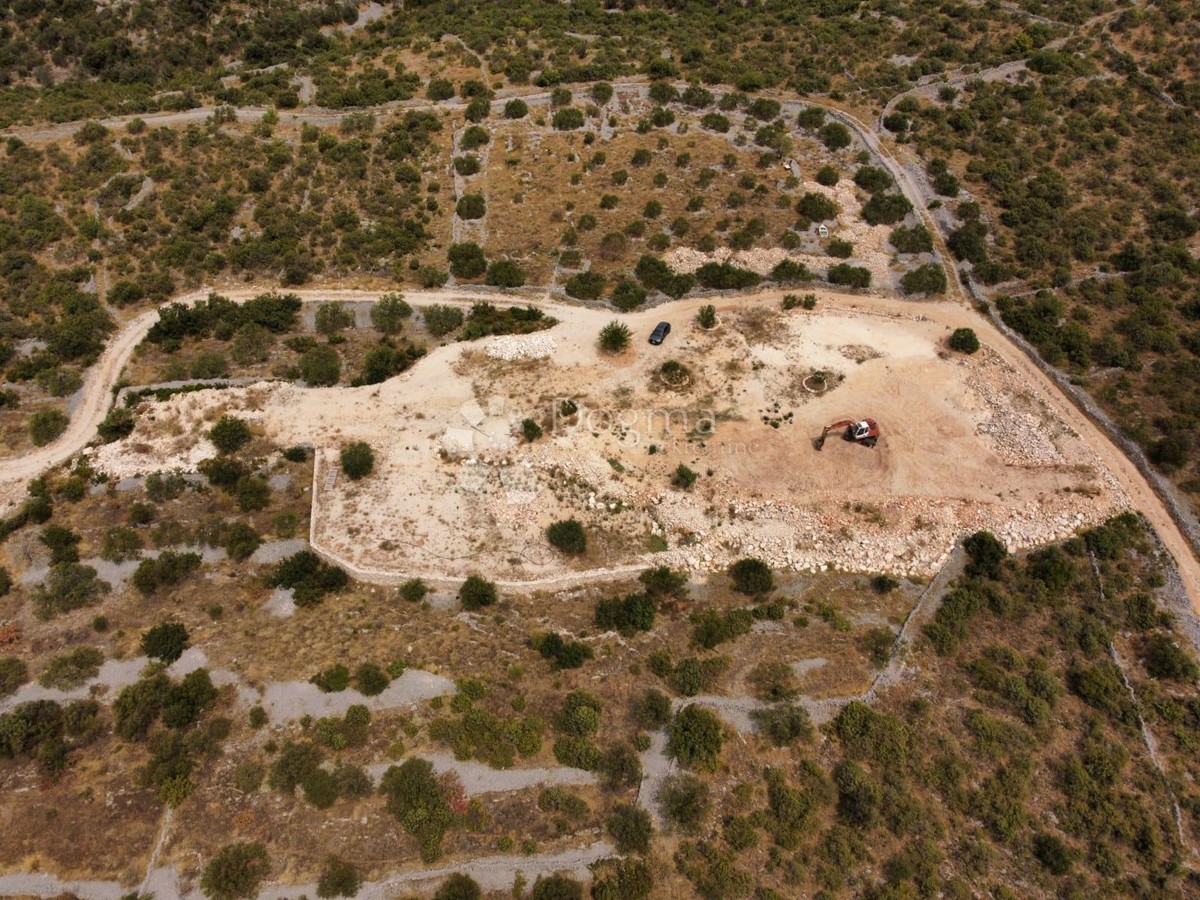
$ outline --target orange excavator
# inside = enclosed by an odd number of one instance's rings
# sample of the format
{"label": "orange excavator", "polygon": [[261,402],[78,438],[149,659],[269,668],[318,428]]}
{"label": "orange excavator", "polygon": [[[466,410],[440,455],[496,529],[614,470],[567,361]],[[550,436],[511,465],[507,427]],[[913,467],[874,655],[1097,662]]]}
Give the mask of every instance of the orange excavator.
{"label": "orange excavator", "polygon": [[875,446],[881,433],[876,421],[870,418],[861,420],[843,420],[829,424],[824,428],[820,437],[814,440],[814,448],[818,451],[822,450],[827,437],[832,432],[844,429],[843,434],[843,439],[869,448]]}

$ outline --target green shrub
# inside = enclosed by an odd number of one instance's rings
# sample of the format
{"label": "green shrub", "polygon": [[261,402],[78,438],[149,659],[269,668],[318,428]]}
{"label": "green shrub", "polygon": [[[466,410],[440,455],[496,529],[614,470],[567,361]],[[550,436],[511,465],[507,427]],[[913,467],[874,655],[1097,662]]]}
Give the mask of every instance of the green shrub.
{"label": "green shrub", "polygon": [[103,653],[96,648],[84,646],[54,658],[39,676],[38,682],[42,687],[66,691],[72,690],[97,676],[104,659]]}
{"label": "green shrub", "polygon": [[355,325],[355,317],[353,312],[340,303],[333,302],[321,304],[316,311],[314,320],[315,330],[324,335],[332,335]]}
{"label": "green shrub", "polygon": [[238,843],[224,846],[205,868],[200,881],[201,891],[213,900],[236,900],[255,896],[260,884],[269,874],[270,864],[266,849],[261,843]]}
{"label": "green shrub", "polygon": [[623,352],[629,346],[631,335],[630,329],[622,323],[614,320],[605,326],[600,332],[599,341],[601,349],[606,353],[615,354]]}
{"label": "green shrub", "polygon": [[712,712],[699,706],[689,705],[679,711],[668,731],[667,755],[686,768],[714,769],[723,744],[723,730],[720,722]]}
{"label": "green shrub", "polygon": [[526,273],[516,262],[507,259],[493,261],[488,267],[485,278],[485,283],[492,286],[514,288],[523,286],[526,281]]}
{"label": "green shrub", "polygon": [[902,220],[912,209],[911,202],[901,194],[884,194],[878,193],[872,195],[863,206],[862,211],[863,219],[870,225],[880,225],[893,224]]}
{"label": "green shrub", "polygon": [[836,203],[824,194],[812,192],[806,192],[797,203],[795,209],[803,218],[811,222],[817,223],[834,219],[839,211]]}
{"label": "green shrub", "polygon": [[613,840],[618,853],[625,854],[635,853],[644,854],[649,853],[653,831],[653,827],[649,814],[644,810],[630,804],[616,804],[605,823],[606,829]]}
{"label": "green shrub", "polygon": [[[455,211],[460,219],[469,220],[482,219],[486,213],[486,200],[482,194],[464,194],[457,202]],[[453,256],[451,270],[454,271]],[[461,277],[475,277],[471,275],[465,275]]]}
{"label": "green shrub", "polygon": [[564,640],[558,633],[551,632],[531,637],[531,646],[545,658],[551,661],[554,670],[580,668],[584,662],[594,657],[590,647],[580,642],[572,640]]}
{"label": "green shrub", "polygon": [[631,280],[621,279],[614,287],[611,298],[613,304],[619,311],[628,312],[641,306],[646,302],[647,291]]}
{"label": "green shrub", "polygon": [[670,775],[661,785],[657,798],[665,818],[674,827],[687,834],[694,834],[699,832],[711,806],[708,788],[693,775],[686,773]]}
{"label": "green shrub", "polygon": [[713,328],[717,323],[717,317],[715,307],[709,303],[699,308],[697,316],[698,323],[702,328],[709,329]]}
{"label": "green shrub", "polygon": [[22,660],[15,656],[0,657],[0,699],[6,698],[14,693],[29,680],[28,668]]}
{"label": "green shrub", "polygon": [[893,230],[889,238],[889,243],[900,253],[922,253],[931,252],[933,248],[932,237],[930,233],[924,225],[918,224],[911,228],[900,226]]}
{"label": "green shrub", "polygon": [[458,818],[451,807],[443,784],[436,776],[430,762],[419,758],[410,758],[399,766],[392,766],[385,772],[380,785],[380,792],[386,799],[386,808],[420,844],[422,860],[427,863],[435,861],[441,856],[444,833],[455,825]]}
{"label": "green shrub", "polygon": [[377,665],[370,662],[360,664],[356,669],[354,677],[358,691],[366,696],[375,696],[383,692],[390,685],[390,677]]}
{"label": "green shrub", "polygon": [[337,664],[312,677],[309,682],[318,687],[322,692],[329,693],[344,691],[349,685],[350,679],[350,671],[343,664]]}
{"label": "green shrub", "polygon": [[342,470],[351,480],[358,481],[372,473],[374,466],[374,454],[371,448],[367,443],[359,441],[345,446],[340,453],[340,462]]}
{"label": "green shrub", "polygon": [[586,550],[586,533],[581,523],[573,518],[551,524],[546,530],[546,536],[549,543],[557,549],[565,553],[575,555],[583,554]]}
{"label": "green shrub", "polygon": [[935,263],[928,263],[908,271],[901,278],[901,287],[906,294],[922,294],[931,295],[944,293],[947,286],[945,274],[941,266]]}
{"label": "green shrub", "polygon": [[654,602],[644,594],[634,593],[623,598],[619,597],[599,601],[595,610],[595,623],[597,627],[606,630],[615,630],[627,637],[632,637],[637,631],[649,631],[653,628],[656,612]]}
{"label": "green shrub", "polygon": [[573,298],[585,300],[596,300],[602,295],[606,282],[605,276],[597,272],[589,271],[585,272],[579,272],[569,278],[564,286],[566,293]]}
{"label": "green shrub", "polygon": [[694,626],[693,633],[693,642],[704,649],[713,649],[721,643],[734,639],[749,632],[753,624],[754,617],[750,611],[745,609],[735,609],[723,613],[710,609],[693,615],[691,620]]}
{"label": "green shrub", "polygon": [[1200,672],[1196,662],[1176,641],[1165,635],[1157,634],[1151,636],[1145,641],[1142,651],[1142,659],[1148,673],[1155,679],[1168,679],[1186,682],[1194,682]]}
{"label": "green shrub", "polygon": [[980,343],[976,334],[973,329],[967,328],[958,328],[951,335],[947,343],[951,349],[961,353],[970,354],[977,352],[980,347]]}
{"label": "green shrub", "polygon": [[530,896],[530,900],[583,900],[583,886],[577,881],[566,876],[557,874],[546,876],[539,876],[533,887]]}
{"label": "green shrub", "polygon": [[498,600],[498,594],[495,584],[478,575],[471,575],[463,582],[458,592],[458,598],[464,609],[474,611],[492,605]]}
{"label": "green shrub", "polygon": [[341,361],[336,349],[328,345],[318,345],[309,349],[302,354],[299,361],[299,368],[302,378],[308,386],[313,387],[336,386],[340,377]]}
{"label": "green shrub", "polygon": [[28,422],[28,429],[31,441],[37,446],[43,446],[49,443],[61,435],[69,423],[69,419],[65,413],[57,409],[44,409],[36,412],[31,415]]}
{"label": "green shrub", "polygon": [[[839,122],[830,122],[820,128],[819,135],[821,140],[829,150],[834,151],[850,146],[852,139],[849,129],[843,124]],[[802,111],[801,116],[805,116]]]}
{"label": "green shrub", "polygon": [[525,418],[521,424],[521,432],[524,439],[527,443],[531,443],[542,437],[543,431],[536,421],[530,418]]}
{"label": "green shrub", "polygon": [[442,337],[456,330],[462,325],[464,318],[462,310],[457,307],[439,304],[433,304],[422,309],[422,316],[431,334],[435,337]]}
{"label": "green shrub", "polygon": [[803,707],[792,703],[779,703],[752,712],[751,717],[757,729],[767,737],[776,746],[790,746],[799,741],[807,742],[811,740],[813,732],[809,715]]}
{"label": "green shrub", "polygon": [[396,293],[389,293],[382,296],[372,307],[370,311],[370,316],[373,326],[382,333],[388,335],[395,335],[402,331],[404,321],[412,316],[413,311],[411,306],[404,300],[403,295]]}
{"label": "green shrub", "polygon": [[769,566],[760,559],[750,557],[739,560],[730,567],[729,574],[733,582],[734,589],[740,593],[750,596],[760,596],[768,593],[774,588],[773,574]]}
{"label": "green shrub", "polygon": [[635,697],[631,702],[631,714],[635,722],[639,727],[649,730],[658,730],[666,726],[670,721],[672,708],[670,699],[660,691],[652,688],[647,690],[639,697]]}
{"label": "green shrub", "polygon": [[574,130],[580,128],[584,125],[585,119],[582,111],[574,107],[566,107],[558,110],[554,113],[551,123],[554,128],[561,131]]}
{"label": "green shrub", "polygon": [[967,577],[996,579],[1000,577],[1003,563],[1008,556],[1008,551],[1004,544],[988,531],[981,531],[972,534],[963,540],[963,547],[969,558],[966,570]]}
{"label": "green shrub", "polygon": [[407,602],[414,603],[419,602],[425,598],[429,590],[427,584],[422,580],[417,578],[407,580],[400,585],[399,592],[402,598]]}
{"label": "green shrub", "polygon": [[[451,243],[448,253],[451,274],[458,278],[467,279],[477,278],[485,273],[487,265],[483,249],[477,244],[473,242]],[[473,208],[469,203],[465,211],[474,212]],[[483,215],[483,210],[480,206],[479,217]],[[482,199],[482,195],[468,195],[478,197]],[[429,325],[429,319],[427,314],[426,321]],[[468,199],[464,197],[460,204]]]}
{"label": "green shrub", "polygon": [[99,579],[96,569],[90,566],[68,562],[53,566],[41,585],[34,591],[31,602],[34,613],[37,618],[45,620],[57,615],[92,605],[101,597],[111,591],[111,585]]}
{"label": "green shrub", "polygon": [[143,559],[134,572],[131,580],[135,587],[145,596],[153,595],[159,588],[173,586],[181,582],[200,568],[202,561],[200,554],[188,552],[183,553],[172,550],[163,550],[157,558]]}
{"label": "green shrub", "polygon": [[528,107],[524,100],[516,99],[511,99],[505,105],[503,114],[506,119],[517,119],[524,118],[528,113]]}
{"label": "green shrub", "polygon": [[828,268],[827,279],[831,284],[844,285],[854,288],[863,289],[870,287],[871,281],[871,271],[865,268],[842,263]]}
{"label": "green shrub", "polygon": [[345,897],[354,897],[358,892],[361,885],[361,879],[356,869],[351,865],[334,856],[330,856],[327,860],[319,878],[317,888],[317,895],[322,898]]}
{"label": "green shrub", "polygon": [[672,472],[671,481],[672,486],[681,490],[688,490],[692,487],[699,476],[698,474],[682,463]]}
{"label": "green shrub", "polygon": [[177,622],[169,622],[154,626],[144,633],[141,640],[142,652],[147,656],[159,659],[169,664],[179,659],[189,644],[189,635],[185,626]]}
{"label": "green shrub", "polygon": [[268,587],[292,588],[295,602],[300,608],[307,608],[319,604],[325,595],[342,589],[350,580],[342,568],[325,563],[312,550],[302,550],[280,561],[266,579]]}

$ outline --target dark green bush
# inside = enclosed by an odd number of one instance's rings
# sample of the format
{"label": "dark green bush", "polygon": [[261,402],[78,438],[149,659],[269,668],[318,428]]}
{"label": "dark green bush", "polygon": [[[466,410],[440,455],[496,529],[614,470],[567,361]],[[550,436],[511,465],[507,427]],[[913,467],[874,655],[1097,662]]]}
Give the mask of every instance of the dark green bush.
{"label": "dark green bush", "polygon": [[205,868],[200,880],[201,891],[213,900],[236,900],[255,896],[261,883],[269,874],[270,864],[266,849],[261,843],[238,843],[224,846]]}
{"label": "dark green bush", "polygon": [[553,523],[546,529],[546,537],[551,545],[562,552],[574,555],[582,554],[586,551],[587,543],[585,530],[580,522],[573,518]]}
{"label": "dark green bush", "polygon": [[498,594],[495,584],[478,575],[470,575],[461,585],[457,596],[464,609],[474,611],[492,605],[498,600]]}
{"label": "dark green bush", "polygon": [[351,480],[357,481],[372,473],[374,466],[374,454],[370,446],[363,441],[350,443],[341,450],[339,458],[342,470]]}
{"label": "dark green bush", "polygon": [[729,568],[729,574],[733,582],[734,589],[740,593],[750,596],[760,596],[768,593],[774,588],[773,574],[771,568],[759,558],[742,558]]}
{"label": "dark green bush", "polygon": [[179,659],[188,646],[189,636],[185,626],[177,622],[166,622],[151,628],[143,634],[141,641],[142,652],[150,657],[159,659],[169,664]]}
{"label": "dark green bush", "polygon": [[716,766],[723,743],[723,730],[720,722],[712,712],[700,706],[689,705],[679,711],[668,731],[667,755],[686,768],[712,769]]}

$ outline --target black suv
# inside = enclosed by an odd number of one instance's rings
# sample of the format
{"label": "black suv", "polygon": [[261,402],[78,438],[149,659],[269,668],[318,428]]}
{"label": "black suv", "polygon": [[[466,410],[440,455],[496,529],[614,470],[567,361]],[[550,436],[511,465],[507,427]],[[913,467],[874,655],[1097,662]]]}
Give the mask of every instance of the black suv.
{"label": "black suv", "polygon": [[653,345],[661,345],[666,337],[670,332],[672,326],[667,322],[660,322],[654,329],[649,338],[649,343]]}

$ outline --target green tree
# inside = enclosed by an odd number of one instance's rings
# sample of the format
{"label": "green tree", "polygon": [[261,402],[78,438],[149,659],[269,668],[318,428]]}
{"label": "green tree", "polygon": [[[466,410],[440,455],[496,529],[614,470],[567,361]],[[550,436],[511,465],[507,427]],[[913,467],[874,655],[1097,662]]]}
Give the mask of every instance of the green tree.
{"label": "green tree", "polygon": [[189,636],[187,629],[183,624],[175,622],[167,622],[152,627],[143,634],[141,641],[142,650],[145,655],[159,659],[169,664],[179,659],[188,646]]}
{"label": "green tree", "polygon": [[319,345],[309,349],[302,354],[299,363],[301,375],[306,384],[312,387],[335,386],[340,378],[341,366],[340,358],[335,348],[327,345]]}
{"label": "green tree", "polygon": [[479,245],[472,242],[451,243],[448,253],[451,274],[458,278],[469,279],[477,278],[485,273],[487,265],[483,250]]}
{"label": "green tree", "polygon": [[261,843],[239,843],[224,846],[205,868],[200,883],[202,892],[214,900],[235,900],[254,896],[257,892],[259,885],[269,874],[270,864],[266,849]]}
{"label": "green tree", "polygon": [[[482,194],[464,194],[457,202],[455,211],[459,218],[466,220],[475,220],[483,218],[486,213],[486,200]],[[453,256],[451,269],[454,271]],[[465,275],[461,277],[475,277]]]}
{"label": "green tree", "polygon": [[250,441],[252,436],[249,426],[245,420],[234,416],[224,415],[218,421],[208,432],[208,437],[220,453],[233,453]]}
{"label": "green tree", "polygon": [[715,306],[707,304],[699,308],[697,316],[697,320],[701,327],[707,329],[713,328],[717,323],[717,316]]}
{"label": "green tree", "polygon": [[370,446],[366,442],[358,441],[347,445],[340,452],[340,462],[342,470],[351,480],[358,481],[372,473],[375,461],[374,454]]}
{"label": "green tree", "polygon": [[373,326],[382,333],[388,335],[399,334],[403,329],[403,322],[412,316],[413,311],[411,306],[407,303],[401,294],[395,293],[389,293],[382,296],[371,308],[370,315]]}

